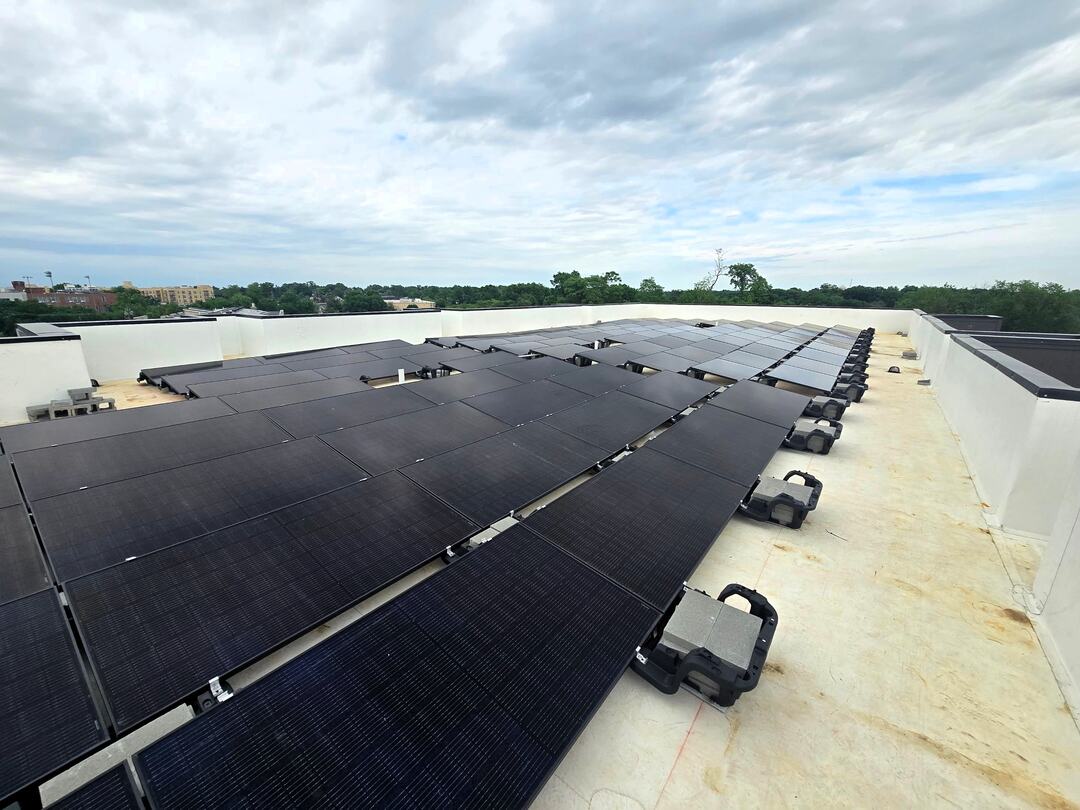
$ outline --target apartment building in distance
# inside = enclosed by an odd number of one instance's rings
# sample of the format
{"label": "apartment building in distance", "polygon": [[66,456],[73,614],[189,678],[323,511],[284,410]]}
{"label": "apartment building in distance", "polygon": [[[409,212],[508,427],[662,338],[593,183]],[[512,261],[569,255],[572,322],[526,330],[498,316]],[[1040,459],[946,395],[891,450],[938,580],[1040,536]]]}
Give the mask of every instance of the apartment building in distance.
{"label": "apartment building in distance", "polygon": [[417,309],[431,309],[435,307],[435,302],[424,299],[418,298],[383,296],[384,302],[394,310]]}
{"label": "apartment building in distance", "polygon": [[154,287],[135,287],[131,281],[125,281],[122,286],[139,290],[145,296],[154,298],[165,304],[175,304],[181,306],[188,306],[214,298],[214,289],[212,285],[203,284],[197,285],[185,285]]}

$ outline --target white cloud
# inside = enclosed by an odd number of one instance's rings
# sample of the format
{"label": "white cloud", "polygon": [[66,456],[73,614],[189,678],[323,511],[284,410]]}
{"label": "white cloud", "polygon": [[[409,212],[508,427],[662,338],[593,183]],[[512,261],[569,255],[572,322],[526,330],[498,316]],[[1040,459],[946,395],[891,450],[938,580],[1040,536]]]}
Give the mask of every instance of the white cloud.
{"label": "white cloud", "polygon": [[[746,6],[688,5],[677,15],[662,3],[467,3],[451,11],[442,3],[206,3],[189,4],[29,3],[0,8],[0,270],[14,278],[47,267],[74,278],[241,282],[263,278],[454,283],[545,279],[558,269],[618,270],[632,280],[651,274],[667,286],[686,286],[702,273],[719,245],[731,258],[754,260],[775,283],[983,281],[1035,275],[1078,285],[1077,181],[1080,158],[1080,20],[1068,2],[971,4],[765,2]],[[881,185],[884,180],[970,174],[962,183]]]}

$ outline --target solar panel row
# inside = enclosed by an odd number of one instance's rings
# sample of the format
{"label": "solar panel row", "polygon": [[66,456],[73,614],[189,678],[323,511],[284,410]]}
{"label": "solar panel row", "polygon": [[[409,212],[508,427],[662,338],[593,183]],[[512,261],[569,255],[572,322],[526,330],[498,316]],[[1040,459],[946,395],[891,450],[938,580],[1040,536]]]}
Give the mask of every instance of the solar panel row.
{"label": "solar panel row", "polygon": [[[732,514],[748,487],[649,446],[619,461],[506,532],[246,690],[223,707],[201,717],[138,755],[137,763],[150,795],[165,805],[209,807],[224,797],[225,803],[360,806],[418,802],[456,805],[471,802],[521,805],[538,790]],[[468,513],[491,500],[488,486],[469,486],[471,469],[489,469],[491,486],[505,479],[504,465],[534,452],[524,445],[530,436],[536,450],[548,450],[553,430],[542,422],[504,432],[405,469],[405,473]],[[720,416],[746,418],[765,429],[770,456],[785,429],[719,408],[699,408],[664,434]],[[590,444],[579,439],[565,453],[560,475],[588,463]],[[449,772],[445,766],[464,739],[479,747],[475,758],[456,759]],[[743,478],[761,471],[763,453],[737,460]],[[464,463],[470,453],[483,463]]]}

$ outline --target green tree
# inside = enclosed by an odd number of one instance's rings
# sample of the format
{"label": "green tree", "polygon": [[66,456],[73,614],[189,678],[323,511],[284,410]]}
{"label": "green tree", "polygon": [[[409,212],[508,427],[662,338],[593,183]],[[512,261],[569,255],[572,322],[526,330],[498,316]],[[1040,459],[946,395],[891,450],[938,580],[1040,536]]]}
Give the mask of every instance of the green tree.
{"label": "green tree", "polygon": [[732,286],[741,293],[745,293],[751,289],[757,280],[761,277],[752,263],[737,263],[728,266],[725,272]]}
{"label": "green tree", "polygon": [[647,277],[640,282],[638,290],[638,300],[645,302],[664,302],[664,290],[662,286],[656,282],[653,277]]}
{"label": "green tree", "polygon": [[359,289],[351,289],[346,294],[342,302],[342,311],[349,312],[386,311],[392,308],[378,294]]}

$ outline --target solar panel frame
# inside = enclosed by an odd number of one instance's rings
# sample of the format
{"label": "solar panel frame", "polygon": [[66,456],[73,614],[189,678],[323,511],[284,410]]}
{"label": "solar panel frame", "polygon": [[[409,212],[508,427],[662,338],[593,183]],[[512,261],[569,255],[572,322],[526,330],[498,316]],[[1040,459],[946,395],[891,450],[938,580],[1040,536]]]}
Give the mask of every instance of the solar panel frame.
{"label": "solar panel frame", "polygon": [[566,361],[574,358],[578,352],[585,348],[582,344],[570,342],[571,343],[562,343],[541,345],[536,343],[532,344],[530,351],[540,355]]}
{"label": "solar panel frame", "polygon": [[414,374],[420,372],[423,368],[418,364],[405,358],[392,358],[371,360],[353,364],[335,366],[330,368],[318,369],[319,373],[328,378],[345,377],[352,377],[365,381],[396,377],[401,369],[406,374]]}
{"label": "solar panel frame", "polygon": [[281,364],[294,371],[314,370],[326,376],[321,370],[342,366],[349,366],[364,362],[374,361],[380,359],[369,352],[354,352],[346,351],[341,354],[307,359],[291,360],[282,360]]}
{"label": "solar panel frame", "polygon": [[265,360],[279,361],[281,360],[298,361],[312,359],[318,359],[344,355],[348,353],[341,347],[330,347],[330,348],[307,350],[266,355],[261,358]]}
{"label": "solar panel frame", "polygon": [[610,455],[606,450],[558,430],[542,422],[534,422],[403,468],[401,472],[478,525],[487,526],[527,506],[589,470]]}
{"label": "solar panel frame", "polygon": [[747,348],[742,348],[724,356],[724,360],[754,368],[765,369],[776,364],[778,361],[774,359],[750,352]]}
{"label": "solar panel frame", "polygon": [[321,378],[317,381],[223,396],[222,400],[238,413],[312,401],[328,397],[371,390],[371,386],[356,379],[344,377],[329,379]]}
{"label": "solar panel frame", "polygon": [[234,410],[221,400],[208,398],[200,400],[186,400],[159,404],[152,407],[133,408],[114,411],[110,410],[69,419],[28,423],[0,428],[0,440],[8,454],[83,441],[120,435],[234,414]]}
{"label": "solar panel frame", "polygon": [[522,521],[523,526],[535,532],[663,612],[667,610],[689,576],[737,508],[747,489],[645,446],[601,471],[594,477]]}
{"label": "solar panel frame", "polygon": [[704,407],[697,410],[648,443],[645,448],[660,452],[741,486],[740,498],[748,491],[786,437],[788,429],[721,408]]}
{"label": "solar panel frame", "polygon": [[180,374],[167,375],[162,378],[163,385],[175,393],[182,394],[186,393],[189,385],[197,383],[235,379],[242,379],[279,373],[290,370],[284,364],[260,364],[247,366],[211,369]]}
{"label": "solar panel frame", "polygon": [[194,398],[213,397],[220,397],[232,394],[263,390],[279,387],[324,380],[327,379],[315,371],[286,371],[281,373],[242,379],[200,383],[188,386],[189,395]]}
{"label": "solar panel frame", "polygon": [[49,805],[49,810],[141,810],[142,804],[135,792],[128,769],[122,762],[55,802]]}
{"label": "solar panel frame", "polygon": [[597,445],[612,454],[629,445],[673,418],[678,413],[676,409],[625,393],[626,388],[606,393],[583,403],[543,418],[542,422],[580,439]]}
{"label": "solar panel frame", "polygon": [[290,436],[259,412],[248,412],[125,434],[18,453],[13,457],[26,498],[31,501],[240,452],[289,440]]}
{"label": "solar panel frame", "polygon": [[747,381],[739,381],[710,400],[708,404],[773,424],[789,430],[810,401],[810,397],[762,383]]}
{"label": "solar panel frame", "polygon": [[375,349],[382,349],[397,346],[405,347],[415,345],[400,339],[386,339],[386,340],[367,342],[366,343],[345,345],[340,347],[347,353],[367,353]]}
{"label": "solar panel frame", "polygon": [[755,377],[761,374],[763,369],[732,362],[721,357],[712,360],[694,364],[691,370],[738,381]]}
{"label": "solar panel frame", "polygon": [[831,392],[836,383],[836,375],[824,374],[814,371],[789,365],[785,363],[769,371],[765,376],[769,379],[793,384],[825,393]]}
{"label": "solar panel frame", "polygon": [[684,373],[689,369],[692,363],[689,359],[665,352],[661,352],[647,356],[635,358],[628,363],[628,367],[648,368],[660,371],[667,371],[675,373]]}
{"label": "solar panel frame", "polygon": [[717,384],[673,372],[661,371],[655,374],[643,376],[641,380],[622,387],[621,391],[679,412],[711,395],[721,387]]}
{"label": "solar panel frame", "polygon": [[133,559],[252,518],[364,479],[370,474],[313,436],[79,491],[62,494],[35,502],[35,515],[42,540],[59,581],[64,581]]}
{"label": "solar panel frame", "polygon": [[379,475],[488,437],[509,429],[507,424],[462,402],[458,401],[320,435],[321,440],[372,475]]}
{"label": "solar panel frame", "polygon": [[577,352],[575,356],[596,363],[601,363],[614,366],[623,366],[634,357],[643,352],[633,349],[625,349],[620,346],[614,346],[598,349],[585,349]]}
{"label": "solar panel frame", "polygon": [[439,556],[445,548],[463,541],[480,529],[397,472],[371,478],[68,582],[65,591],[110,717],[119,731],[129,730],[204,688],[210,678],[223,677],[272,652]]}
{"label": "solar panel frame", "polygon": [[448,360],[441,363],[443,367],[453,371],[464,372],[476,371],[481,369],[492,368],[512,363],[522,362],[522,358],[512,353],[495,350],[496,351],[477,353],[475,356]]}
{"label": "solar panel frame", "polygon": [[0,605],[0,702],[0,730],[4,736],[5,756],[0,758],[0,800],[43,780],[100,746],[107,738],[105,725],[94,703],[70,627],[64,616],[57,591],[50,588]]}
{"label": "solar panel frame", "polygon": [[[655,611],[525,530],[496,538],[240,693],[219,711],[202,715],[135,756],[136,769],[155,805],[206,807],[219,800],[251,806],[320,804],[329,807],[396,804],[421,807],[527,806],[605,698],[659,617]],[[482,678],[482,660],[464,661],[461,651],[442,639],[445,618],[453,622],[454,638],[474,649],[481,635],[507,631],[520,637],[516,680],[490,693]],[[469,625],[430,608],[450,602],[468,610],[493,595],[510,613],[490,612],[485,623]],[[596,620],[567,614],[566,603],[577,604],[591,595]],[[344,670],[358,673],[346,682],[338,677]],[[386,650],[386,655],[368,656],[370,649]],[[186,768],[196,769],[200,777],[194,781]],[[528,598],[526,610],[513,607]],[[529,685],[514,692],[513,683]]]}
{"label": "solar panel frame", "polygon": [[262,413],[294,438],[303,438],[394,416],[432,406],[430,401],[410,390],[413,386],[389,386],[355,393],[264,409]]}
{"label": "solar panel frame", "polygon": [[590,398],[587,394],[545,379],[470,397],[465,402],[470,406],[482,411],[512,426],[536,420],[581,403]]}
{"label": "solar panel frame", "polygon": [[0,603],[11,601],[51,587],[52,581],[39,547],[29,516],[22,504],[0,508]]}

